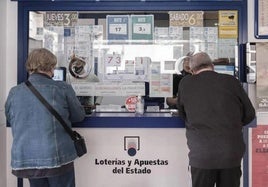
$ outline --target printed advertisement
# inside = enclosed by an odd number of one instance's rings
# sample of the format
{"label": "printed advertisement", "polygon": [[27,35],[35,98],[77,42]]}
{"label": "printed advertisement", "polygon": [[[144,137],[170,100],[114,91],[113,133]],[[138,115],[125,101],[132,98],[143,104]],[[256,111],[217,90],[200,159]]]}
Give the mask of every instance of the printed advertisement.
{"label": "printed advertisement", "polygon": [[252,162],[251,160],[252,166],[252,187],[264,187],[268,186],[268,136],[268,125],[258,125],[257,127],[252,129]]}
{"label": "printed advertisement", "polygon": [[238,36],[238,12],[236,11],[219,11],[219,38],[237,38]]}

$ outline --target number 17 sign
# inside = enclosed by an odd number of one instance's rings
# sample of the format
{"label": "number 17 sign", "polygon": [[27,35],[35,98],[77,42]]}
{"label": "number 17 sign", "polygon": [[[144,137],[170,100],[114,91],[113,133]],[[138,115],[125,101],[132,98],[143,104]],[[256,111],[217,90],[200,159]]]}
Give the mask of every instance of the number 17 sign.
{"label": "number 17 sign", "polygon": [[127,15],[108,15],[106,18],[108,30],[107,28],[107,39],[110,40],[128,40],[129,38],[129,16]]}

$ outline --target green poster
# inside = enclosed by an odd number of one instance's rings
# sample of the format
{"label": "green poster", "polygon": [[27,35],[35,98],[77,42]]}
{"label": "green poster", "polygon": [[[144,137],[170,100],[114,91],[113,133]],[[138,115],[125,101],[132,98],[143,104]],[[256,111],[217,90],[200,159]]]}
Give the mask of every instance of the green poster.
{"label": "green poster", "polygon": [[132,31],[131,35],[132,40],[151,40],[153,39],[154,21],[154,16],[152,15],[131,15],[131,24],[132,26],[131,31]]}

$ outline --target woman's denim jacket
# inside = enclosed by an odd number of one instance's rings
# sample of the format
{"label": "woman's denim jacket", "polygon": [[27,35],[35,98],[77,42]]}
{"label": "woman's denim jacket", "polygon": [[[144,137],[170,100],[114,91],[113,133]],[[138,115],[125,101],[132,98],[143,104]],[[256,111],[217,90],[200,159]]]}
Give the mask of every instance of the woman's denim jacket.
{"label": "woman's denim jacket", "polygon": [[[12,88],[9,93],[5,106],[5,110],[8,123],[11,125],[13,140],[11,154],[11,165],[13,170],[36,168],[34,169],[53,168],[72,162],[77,156],[72,139],[71,139],[62,126],[57,120],[29,89],[24,82]],[[70,127],[72,122],[78,122],[83,120],[85,116],[84,109],[77,98],[73,89],[70,85],[62,81],[55,81],[48,77],[42,74],[32,74],[28,79],[41,94],[57,111],[63,118]]]}

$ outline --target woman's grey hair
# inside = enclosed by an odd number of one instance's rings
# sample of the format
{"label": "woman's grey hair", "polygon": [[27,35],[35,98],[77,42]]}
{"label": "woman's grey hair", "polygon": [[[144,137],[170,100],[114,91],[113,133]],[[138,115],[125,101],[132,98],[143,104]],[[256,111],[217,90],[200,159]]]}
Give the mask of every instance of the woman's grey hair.
{"label": "woman's grey hair", "polygon": [[210,57],[207,53],[203,52],[199,52],[195,54],[190,58],[189,66],[192,72],[193,71],[197,71],[205,68],[212,67],[213,67],[213,65],[212,61]]}
{"label": "woman's grey hair", "polygon": [[37,48],[30,52],[30,53],[28,56],[28,58],[26,64],[26,68],[29,73],[40,72],[40,71],[44,72],[48,72],[52,70],[56,65],[57,63],[57,59],[55,55],[50,51],[44,48]]}

